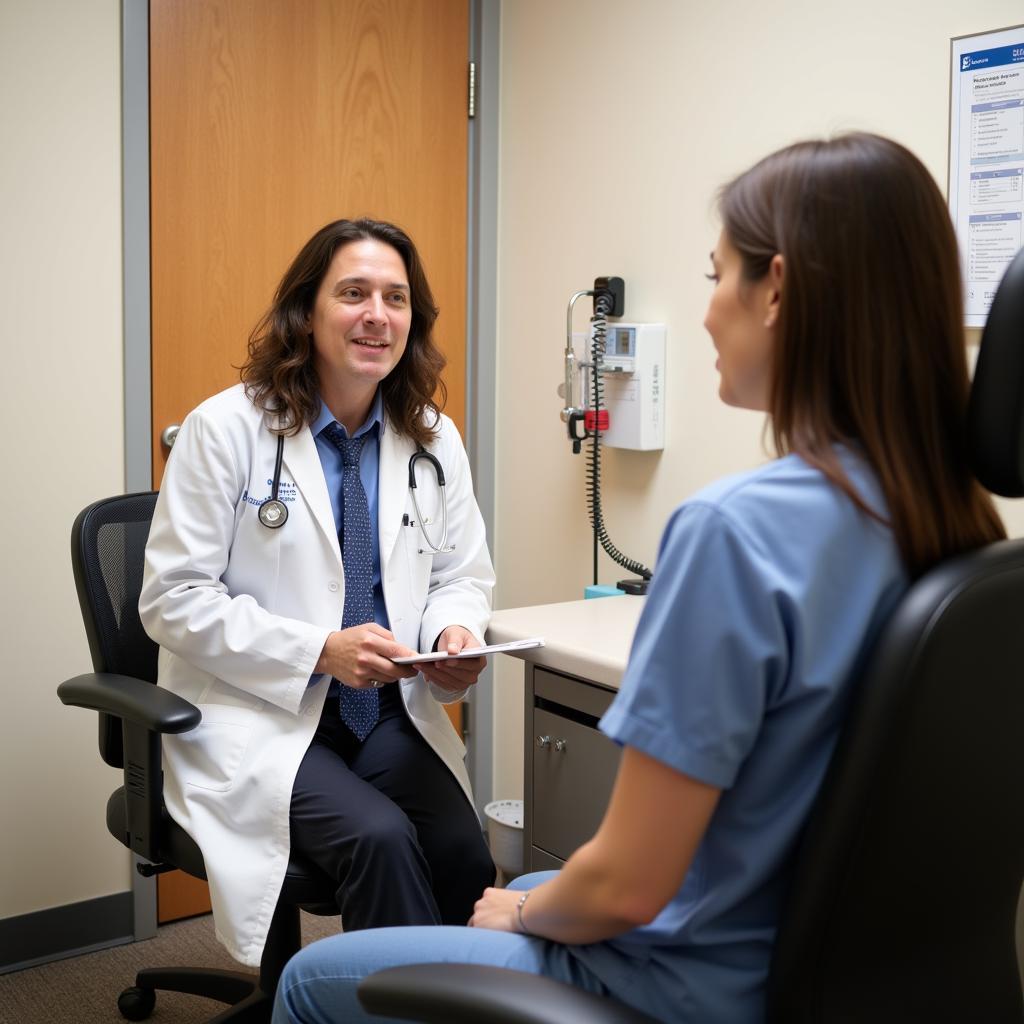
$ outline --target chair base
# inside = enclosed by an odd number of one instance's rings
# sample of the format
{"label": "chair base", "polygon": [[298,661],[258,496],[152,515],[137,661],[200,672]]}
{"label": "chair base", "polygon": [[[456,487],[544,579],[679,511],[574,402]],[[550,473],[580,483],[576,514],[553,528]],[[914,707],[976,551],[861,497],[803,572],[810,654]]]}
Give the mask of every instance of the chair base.
{"label": "chair base", "polygon": [[123,993],[118,1005],[122,1015],[132,1020],[144,1020],[152,1013],[156,991],[171,991],[200,996],[230,1004],[228,1008],[211,1019],[209,1024],[219,1024],[229,1022],[233,1024],[268,1024],[272,1015],[273,995],[261,988],[259,976],[253,973],[187,967],[146,968],[137,974],[135,988]]}

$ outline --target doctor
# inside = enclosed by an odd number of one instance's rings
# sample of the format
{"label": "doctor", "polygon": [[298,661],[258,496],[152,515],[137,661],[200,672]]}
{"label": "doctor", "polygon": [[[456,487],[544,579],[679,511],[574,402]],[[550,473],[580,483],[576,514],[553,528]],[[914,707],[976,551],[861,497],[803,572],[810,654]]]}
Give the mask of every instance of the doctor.
{"label": "doctor", "polygon": [[[240,384],[208,399],[185,419],[169,459],[149,538],[140,610],[145,629],[160,646],[159,683],[199,706],[203,721],[193,732],[164,739],[166,806],[203,850],[218,937],[237,960],[257,967],[293,846],[336,880],[344,930],[403,924],[464,923],[495,872],[471,800],[462,745],[442,705],[460,699],[484,667],[483,657],[414,668],[390,660],[429,649],[457,653],[479,645],[487,625],[494,577],[464,449],[455,426],[433,405],[445,359],[432,340],[435,306],[415,245],[403,231],[385,222],[340,220],[323,227],[303,247],[277,287],[273,305],[253,332]],[[438,460],[440,475],[423,455],[415,460],[417,510],[409,485],[410,461],[421,448]]]}

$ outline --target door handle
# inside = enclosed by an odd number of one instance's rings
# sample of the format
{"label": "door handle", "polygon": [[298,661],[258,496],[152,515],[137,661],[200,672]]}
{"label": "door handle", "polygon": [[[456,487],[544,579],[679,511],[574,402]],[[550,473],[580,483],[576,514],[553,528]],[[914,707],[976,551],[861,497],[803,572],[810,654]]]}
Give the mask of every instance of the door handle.
{"label": "door handle", "polygon": [[170,450],[173,446],[180,429],[180,424],[170,424],[161,432],[160,439],[163,446]]}

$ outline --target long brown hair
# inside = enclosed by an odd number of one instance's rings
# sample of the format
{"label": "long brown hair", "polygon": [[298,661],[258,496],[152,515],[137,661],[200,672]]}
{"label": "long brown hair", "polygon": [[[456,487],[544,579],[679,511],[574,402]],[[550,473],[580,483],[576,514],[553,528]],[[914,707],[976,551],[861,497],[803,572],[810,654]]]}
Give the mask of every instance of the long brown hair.
{"label": "long brown hair", "polygon": [[372,238],[392,247],[401,255],[409,281],[412,317],[406,348],[398,364],[381,384],[384,407],[391,427],[423,446],[430,443],[448,394],[440,375],[446,361],[433,339],[432,330],[438,313],[417,249],[407,234],[392,223],[367,219],[339,220],[325,225],[305,243],[280,281],[271,306],[249,336],[247,361],[241,368],[241,379],[251,400],[260,410],[280,416],[280,433],[295,434],[317,417],[320,404],[320,387],[314,363],[314,348],[308,325],[318,291],[337,251],[351,242]]}
{"label": "long brown hair", "polygon": [[783,278],[769,396],[771,429],[777,453],[796,452],[841,488],[860,508],[875,518],[844,472],[832,445],[851,442],[862,452],[879,478],[895,539],[912,577],[941,559],[1006,536],[990,497],[975,480],[968,462],[965,426],[969,384],[963,333],[962,295],[956,238],[943,197],[924,165],[902,145],[872,134],[852,133],[829,140],[798,143],[770,155],[724,188],[719,199],[724,231],[741,255],[745,280],[762,280],[775,254],[783,256]]}

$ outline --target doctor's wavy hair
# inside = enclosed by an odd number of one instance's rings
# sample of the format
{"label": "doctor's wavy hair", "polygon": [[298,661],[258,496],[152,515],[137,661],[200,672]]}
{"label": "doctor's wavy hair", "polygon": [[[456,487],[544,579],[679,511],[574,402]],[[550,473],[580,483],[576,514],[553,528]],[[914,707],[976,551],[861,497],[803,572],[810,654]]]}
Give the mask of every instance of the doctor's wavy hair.
{"label": "doctor's wavy hair", "polygon": [[317,293],[338,249],[352,242],[373,239],[393,247],[402,258],[410,286],[411,324],[406,348],[399,362],[381,384],[384,408],[392,428],[421,445],[428,445],[436,432],[448,393],[440,374],[447,361],[433,340],[433,328],[438,312],[417,249],[407,233],[393,224],[364,218],[357,220],[338,220],[324,226],[307,241],[280,280],[271,306],[251,332],[248,342],[248,358],[239,371],[250,400],[264,412],[280,417],[279,433],[293,436],[316,418],[320,405],[320,388],[314,360],[315,351],[308,324],[314,308]]}
{"label": "doctor's wavy hair", "polygon": [[1006,536],[990,496],[974,478],[968,459],[966,421],[969,388],[957,243],[944,198],[924,165],[903,146],[874,134],[851,133],[828,140],[801,142],[774,153],[724,187],[718,200],[725,235],[741,256],[743,281],[763,280],[776,253],[784,259],[768,404],[770,427],[777,453],[795,452],[844,491],[861,510],[877,519],[845,474],[833,446],[838,442],[860,450],[876,473],[887,504],[890,524],[907,569],[914,578],[938,560]]}

